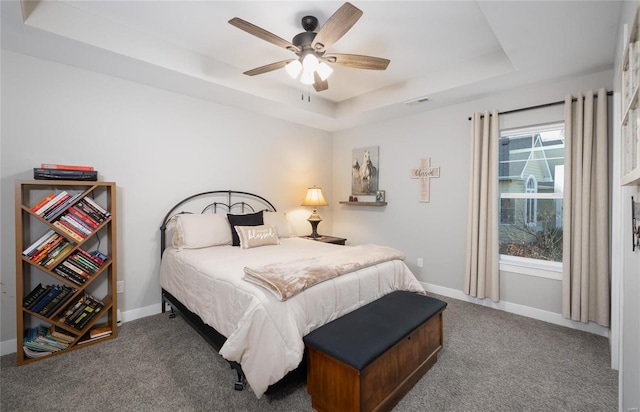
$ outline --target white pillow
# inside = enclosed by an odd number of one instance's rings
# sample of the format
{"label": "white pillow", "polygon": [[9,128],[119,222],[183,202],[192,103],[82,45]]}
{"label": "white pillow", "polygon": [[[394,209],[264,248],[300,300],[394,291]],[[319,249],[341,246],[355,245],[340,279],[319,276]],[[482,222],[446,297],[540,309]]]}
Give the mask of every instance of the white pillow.
{"label": "white pillow", "polygon": [[231,244],[232,240],[229,224],[225,214],[218,214],[206,213],[204,214],[183,214],[176,216],[176,223],[173,230],[172,245],[177,248],[193,249]]}
{"label": "white pillow", "polygon": [[277,235],[280,238],[292,237],[292,231],[290,224],[284,212],[271,212],[265,211],[263,214],[263,220],[265,225],[271,225],[275,226]]}
{"label": "white pillow", "polygon": [[276,232],[276,228],[272,225],[261,225],[259,226],[235,226],[235,229],[238,235],[240,242],[240,248],[245,249],[268,245],[276,245],[280,243]]}

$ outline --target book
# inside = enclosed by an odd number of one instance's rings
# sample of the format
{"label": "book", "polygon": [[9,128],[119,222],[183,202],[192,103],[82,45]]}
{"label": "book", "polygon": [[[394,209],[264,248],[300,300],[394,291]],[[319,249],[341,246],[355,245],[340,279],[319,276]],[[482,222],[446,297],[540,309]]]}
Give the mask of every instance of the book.
{"label": "book", "polygon": [[84,296],[80,297],[77,301],[70,303],[64,310],[62,315],[59,320],[64,323],[68,324],[67,319],[71,317],[85,302],[84,301]]}
{"label": "book", "polygon": [[39,299],[46,290],[46,286],[45,288],[40,282],[23,300],[23,307],[27,308],[27,307],[31,305],[38,299]]}
{"label": "book", "polygon": [[90,339],[91,338],[96,338],[104,336],[111,335],[112,333],[111,326],[108,324],[104,324],[102,325],[98,325],[93,327],[89,332]]}
{"label": "book", "polygon": [[60,191],[62,192],[57,193],[55,197],[46,203],[36,210],[33,212],[38,215],[42,215],[47,209],[58,201],[62,198],[68,195],[68,192],[64,191]]}
{"label": "book", "polygon": [[68,342],[73,342],[71,341],[75,340],[75,336],[69,334],[66,330],[54,325],[50,327],[49,331],[50,331],[51,335],[58,339],[64,340]]}
{"label": "book", "polygon": [[23,348],[25,356],[29,358],[37,358],[50,355],[53,352],[44,351],[34,350],[25,345],[24,344]]}
{"label": "book", "polygon": [[60,217],[60,221],[61,220],[67,223],[78,233],[82,235],[87,236],[91,234],[93,230],[87,227],[78,221],[73,215],[69,214],[65,214]]}
{"label": "book", "polygon": [[107,261],[109,258],[108,256],[104,254],[97,250],[93,251],[90,254],[101,261],[101,264]]}
{"label": "book", "polygon": [[29,256],[34,250],[53,235],[55,234],[55,230],[49,230],[40,238],[33,243],[26,249],[22,252],[24,256]]}
{"label": "book", "polygon": [[52,270],[60,276],[69,280],[79,285],[81,285],[86,282],[87,278],[84,277],[76,273],[62,265],[59,265]]}
{"label": "book", "polygon": [[38,210],[51,200],[56,196],[56,192],[52,192],[43,198],[33,206],[29,209],[33,212],[35,212]]}
{"label": "book", "polygon": [[106,255],[104,255],[98,251],[94,251],[90,253],[85,251],[85,250],[79,248],[78,250],[77,248],[77,253],[88,259],[92,261],[99,267],[101,267],[106,260],[108,259]]}
{"label": "book", "polygon": [[34,337],[35,342],[48,345],[60,349],[65,349],[69,346],[67,343],[58,341],[57,339],[53,339],[47,336],[48,334],[48,328],[42,325],[35,328],[35,339]]}
{"label": "book", "polygon": [[34,312],[38,313],[50,302],[61,292],[62,288],[58,285],[53,285],[42,298],[38,300],[38,302],[30,309]]}
{"label": "book", "polygon": [[34,168],[34,179],[39,180],[68,180],[91,181],[97,181],[97,171],[86,171],[78,170],[58,169]]}
{"label": "book", "polygon": [[36,254],[30,256],[30,260],[36,263],[39,263],[46,258],[51,251],[60,243],[65,239],[61,236],[56,234],[57,236],[50,241],[45,244],[43,248],[39,250]]}
{"label": "book", "polygon": [[106,217],[103,215],[97,210],[92,207],[89,203],[85,202],[86,198],[81,200],[75,205],[79,208],[94,219],[97,222],[101,224],[106,220]]}
{"label": "book", "polygon": [[91,166],[72,165],[56,164],[50,164],[42,163],[39,168],[46,169],[62,169],[69,170],[90,171],[94,171],[94,168]]}
{"label": "book", "polygon": [[54,287],[54,285],[49,285],[45,287],[45,291],[39,295],[39,297],[34,300],[27,307],[26,305],[26,309],[34,311],[33,310],[33,308],[37,305],[44,299],[45,299],[47,295],[51,292]]}
{"label": "book", "polygon": [[69,209],[69,213],[74,215],[88,225],[94,229],[99,227],[100,223],[96,221],[90,216],[75,206],[73,206]]}
{"label": "book", "polygon": [[92,297],[89,304],[85,308],[84,312],[80,316],[80,317],[76,319],[74,323],[74,327],[79,330],[83,329],[89,322],[92,319],[98,314],[104,306],[103,302],[96,299]]}
{"label": "book", "polygon": [[85,199],[87,203],[88,203],[95,209],[100,213],[106,217],[110,217],[110,213],[97,203],[89,197],[86,197]]}
{"label": "book", "polygon": [[97,268],[95,265],[89,263],[76,254],[77,255],[70,256],[67,260],[69,263],[75,266],[88,274],[91,274],[96,272]]}
{"label": "book", "polygon": [[48,316],[49,313],[54,313],[56,309],[64,303],[67,299],[71,297],[71,293],[75,290],[67,286],[62,286],[59,294],[52,300],[41,310],[38,313],[44,316]]}
{"label": "book", "polygon": [[69,205],[73,203],[76,199],[82,195],[80,192],[75,194],[66,200],[58,206],[52,210],[44,214],[43,217],[46,220],[51,220],[64,210]]}
{"label": "book", "polygon": [[69,237],[71,237],[74,241],[79,242],[77,243],[82,242],[84,238],[74,231],[66,226],[60,221],[56,221],[52,223],[56,228]]}
{"label": "book", "polygon": [[59,261],[63,258],[66,251],[71,248],[71,244],[65,239],[61,242],[48,253],[47,259],[39,263],[49,269],[57,265]]}
{"label": "book", "polygon": [[62,196],[58,196],[55,198],[55,202],[51,203],[48,207],[44,208],[46,207],[41,208],[43,212],[38,211],[38,215],[39,213],[43,218],[52,211],[54,210],[71,198],[71,196],[68,192],[64,191]]}

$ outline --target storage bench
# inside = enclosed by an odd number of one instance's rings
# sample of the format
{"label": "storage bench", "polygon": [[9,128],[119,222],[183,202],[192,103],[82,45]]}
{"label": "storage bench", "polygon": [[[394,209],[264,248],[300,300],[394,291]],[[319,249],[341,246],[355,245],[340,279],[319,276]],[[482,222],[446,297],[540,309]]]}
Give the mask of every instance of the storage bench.
{"label": "storage bench", "polygon": [[338,411],[389,411],[413,386],[437,360],[437,352],[443,347],[442,314],[447,304],[441,300],[406,291],[395,291],[315,330],[304,337],[308,359],[307,385],[314,409],[321,412]]}

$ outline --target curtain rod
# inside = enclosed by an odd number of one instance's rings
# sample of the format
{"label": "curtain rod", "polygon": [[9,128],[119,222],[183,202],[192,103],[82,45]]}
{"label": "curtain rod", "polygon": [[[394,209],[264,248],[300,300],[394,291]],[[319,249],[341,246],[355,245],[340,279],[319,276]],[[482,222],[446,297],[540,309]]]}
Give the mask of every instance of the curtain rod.
{"label": "curtain rod", "polygon": [[[504,114],[509,114],[527,110],[529,110],[541,108],[553,106],[561,104],[564,104],[565,102],[563,99],[562,101],[558,101],[549,103],[526,107],[522,108],[514,109],[506,111],[501,112],[497,113],[501,115]],[[613,91],[608,91],[605,95],[609,96],[613,95]],[[572,101],[577,101],[577,98],[573,98]],[[473,118],[469,117],[468,119],[469,121]],[[481,114],[481,118],[485,117]],[[597,95],[594,95],[595,98],[597,98]]]}

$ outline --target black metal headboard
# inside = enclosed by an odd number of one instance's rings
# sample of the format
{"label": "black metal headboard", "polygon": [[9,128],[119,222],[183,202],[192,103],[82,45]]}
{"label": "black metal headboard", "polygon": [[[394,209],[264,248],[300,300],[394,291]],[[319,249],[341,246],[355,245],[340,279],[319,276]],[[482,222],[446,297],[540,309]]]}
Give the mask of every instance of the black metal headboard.
{"label": "black metal headboard", "polygon": [[[226,213],[233,213],[237,212],[242,213],[255,212],[261,210],[267,210],[275,212],[276,210],[272,203],[263,197],[252,193],[228,190],[216,190],[194,194],[182,200],[172,207],[165,216],[160,227],[161,237],[160,250],[161,256],[166,247],[166,232],[167,226],[173,216],[185,213],[218,213],[218,211]],[[197,207],[197,200],[205,200],[204,206],[200,205],[198,210],[186,210],[176,211],[182,206],[186,206],[189,202],[193,208]]]}

